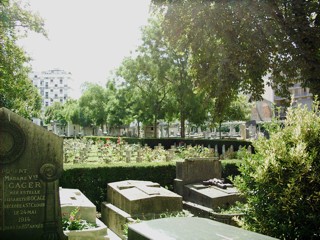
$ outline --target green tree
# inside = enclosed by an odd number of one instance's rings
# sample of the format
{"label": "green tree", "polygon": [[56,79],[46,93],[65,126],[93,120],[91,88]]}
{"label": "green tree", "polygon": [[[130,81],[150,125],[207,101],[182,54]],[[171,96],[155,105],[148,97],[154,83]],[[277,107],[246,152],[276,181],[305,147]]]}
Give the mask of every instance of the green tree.
{"label": "green tree", "polygon": [[244,153],[244,162],[240,168],[241,174],[236,180],[236,186],[247,200],[246,207],[246,213],[244,219],[244,226],[249,229],[282,239],[320,239],[320,224],[319,220],[320,210],[320,180],[319,176],[320,168],[320,149],[319,145],[320,137],[320,121],[319,102],[314,105],[313,111],[309,111],[306,107],[302,108],[301,106],[289,109],[286,120],[282,124],[275,122],[268,127],[270,138],[268,139],[261,137],[253,143],[255,154]]}
{"label": "green tree", "polygon": [[143,113],[139,112],[136,116],[142,119],[143,123],[147,125],[152,123],[154,127],[154,137],[158,136],[157,135],[157,125],[159,119],[163,118],[163,108],[165,99],[168,93],[168,83],[164,79],[159,76],[158,67],[160,66],[155,63],[155,59],[153,59],[149,56],[145,54],[142,54],[135,58],[126,58],[118,69],[117,74],[118,76],[123,78],[127,82],[129,87],[137,94],[143,98],[143,102],[138,103],[144,105]]}
{"label": "green tree", "polygon": [[120,128],[130,124],[133,119],[132,117],[131,110],[131,105],[132,99],[131,101],[130,89],[127,89],[124,85],[116,87],[115,83],[113,82],[108,82],[107,85],[107,89],[108,101],[106,109],[107,113],[107,119],[108,127],[114,128],[118,129],[118,136],[120,133]]}
{"label": "green tree", "polygon": [[[204,121],[206,117],[205,110],[205,105],[201,102],[203,95],[196,93],[193,87],[192,78],[188,71],[189,65],[189,51],[185,50],[181,51],[172,47],[166,39],[162,28],[163,22],[163,17],[156,13],[153,18],[149,19],[149,24],[142,30],[142,43],[137,50],[137,56],[134,61],[127,59],[127,65],[122,65],[122,73],[127,72],[126,77],[123,73],[121,76],[127,80],[131,77],[130,84],[138,87],[146,103],[145,108],[150,110],[154,123],[155,137],[157,129],[156,127],[158,119],[166,119],[171,121],[175,118],[179,118],[181,127],[181,137],[185,137],[185,124],[186,120],[197,123]],[[145,111],[144,117],[146,121],[149,118]],[[132,79],[136,79],[134,85]],[[129,67],[128,63],[131,63]]]}
{"label": "green tree", "polygon": [[[106,89],[101,86],[97,84],[90,83],[86,83],[84,87],[85,90],[79,100],[80,111],[79,114],[80,118],[79,120],[86,124],[87,125],[91,124],[95,126],[101,126],[107,122],[107,111],[106,109],[108,101],[108,97],[106,94]],[[84,122],[83,121],[83,120],[87,120]],[[90,122],[88,122],[89,119]]]}
{"label": "green tree", "polygon": [[28,11],[27,6],[22,5],[20,1],[9,0],[0,2],[0,85],[0,107],[5,107],[27,118],[35,117],[39,115],[41,107],[41,97],[37,90],[33,85],[28,77],[30,70],[27,64],[30,60],[22,48],[17,45],[17,40],[29,31],[34,31],[45,35],[45,32],[43,28],[43,21],[39,16]]}
{"label": "green tree", "polygon": [[66,116],[65,118],[64,111],[64,106],[62,103],[58,102],[54,102],[51,106],[48,106],[45,112],[45,123],[48,124],[49,124],[54,121],[59,123],[61,125],[66,125],[67,123]]}
{"label": "green tree", "polygon": [[[191,70],[198,86],[205,90],[214,97],[234,96],[239,92],[251,93],[254,99],[259,99],[264,90],[264,84],[263,77],[270,73],[271,77],[268,82],[279,95],[288,95],[288,87],[295,82],[302,82],[304,87],[310,87],[312,94],[320,94],[320,8],[319,1],[290,0],[264,1],[260,0],[250,1],[226,1],[180,0],[176,1],[162,0],[152,0],[159,6],[167,6],[163,10],[166,20],[166,34],[169,38],[171,43],[182,49],[191,49],[192,53]],[[221,91],[225,92],[223,96],[216,95]]]}
{"label": "green tree", "polygon": [[221,127],[223,122],[242,121],[246,121],[250,119],[251,115],[252,106],[251,105],[248,101],[247,97],[243,95],[238,95],[233,98],[232,99],[219,97],[215,99],[210,103],[209,120],[210,121],[212,126],[215,126],[217,123],[219,127],[220,137],[221,139]]}

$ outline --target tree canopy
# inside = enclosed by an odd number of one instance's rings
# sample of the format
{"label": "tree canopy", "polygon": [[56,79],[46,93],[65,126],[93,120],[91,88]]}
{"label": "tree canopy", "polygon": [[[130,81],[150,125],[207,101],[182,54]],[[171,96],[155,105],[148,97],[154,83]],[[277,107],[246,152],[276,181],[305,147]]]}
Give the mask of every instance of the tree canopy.
{"label": "tree canopy", "polygon": [[43,21],[38,15],[32,13],[28,10],[26,5],[23,5],[20,1],[10,0],[0,2],[0,107],[5,107],[25,117],[30,118],[39,114],[41,107],[41,97],[38,92],[38,91],[33,85],[28,76],[30,69],[27,64],[30,60],[22,48],[18,46],[17,41],[20,37],[24,36],[29,31],[33,31],[44,34]]}
{"label": "tree canopy", "polygon": [[288,94],[288,87],[297,82],[301,82],[304,87],[309,87],[312,93],[318,95],[320,91],[320,5],[319,1],[289,0],[266,1],[260,0],[251,1],[187,0],[153,0],[156,6],[160,6],[165,14],[166,24],[165,32],[171,43],[182,49],[191,49],[192,53],[191,71],[194,75],[195,83],[209,94],[216,97],[219,91],[223,91],[225,96],[231,97],[240,91],[251,94],[253,98],[259,99],[264,90],[264,77],[270,74],[268,81],[278,95],[284,96]]}

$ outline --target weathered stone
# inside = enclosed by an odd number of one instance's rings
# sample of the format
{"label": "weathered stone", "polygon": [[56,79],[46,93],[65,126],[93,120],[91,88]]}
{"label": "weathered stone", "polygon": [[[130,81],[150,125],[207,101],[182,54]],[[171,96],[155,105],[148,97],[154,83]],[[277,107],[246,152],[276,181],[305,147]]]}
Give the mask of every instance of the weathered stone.
{"label": "weathered stone", "polygon": [[220,188],[215,186],[211,186],[209,187],[204,185],[200,183],[194,184],[189,184],[185,186],[184,191],[185,200],[196,203],[200,205],[208,207],[212,209],[216,209],[220,207],[227,207],[233,204],[237,201],[241,201],[242,200],[239,193],[235,187],[229,187],[225,189]]}
{"label": "weathered stone", "polygon": [[28,120],[24,119],[5,108],[0,108],[0,162],[1,168],[0,173],[0,231],[1,239],[64,239],[61,223],[61,211],[59,203],[59,195],[58,180],[63,170],[63,139]]}
{"label": "weathered stone", "polygon": [[60,188],[60,204],[63,217],[64,215],[69,216],[72,211],[76,208],[77,208],[78,206],[79,210],[77,214],[77,217],[87,220],[88,222],[95,223],[96,219],[96,207],[82,192],[77,189],[72,189]]}
{"label": "weathered stone", "polygon": [[145,216],[149,214],[154,214],[166,212],[177,212],[182,210],[182,197],[162,187],[158,183],[154,183],[149,181],[139,181],[129,180],[127,181],[123,181],[111,183],[108,184],[107,195],[108,202],[116,206],[129,214],[134,217],[138,217]]}
{"label": "weathered stone", "polygon": [[176,178],[174,181],[174,186],[175,190],[178,194],[183,196],[183,189],[184,185],[191,183],[201,182],[213,178],[221,178],[221,162],[213,158],[194,158],[190,159],[187,159],[184,161],[176,163]]}
{"label": "weathered stone", "polygon": [[275,238],[252,232],[232,226],[208,219],[203,218],[183,217],[177,218],[166,218],[147,221],[129,225],[128,234],[128,240],[138,240],[159,239],[192,240],[196,239],[209,240],[231,239],[244,240],[250,239],[253,240],[271,240]]}
{"label": "weathered stone", "polygon": [[134,222],[130,214],[118,208],[112,204],[111,203],[103,202],[101,206],[101,219],[113,232],[119,236],[119,237],[124,238],[125,230],[126,225],[130,223]]}
{"label": "weathered stone", "polygon": [[95,228],[80,230],[64,231],[64,234],[68,236],[68,240],[109,240],[108,231],[107,226],[96,217],[96,207],[82,192],[77,189],[68,189],[60,188],[60,200],[61,210],[64,217],[70,216],[70,213],[76,209],[79,209],[75,217],[77,219],[81,219],[93,224],[97,224]]}
{"label": "weathered stone", "polygon": [[122,181],[108,184],[107,193],[107,202],[102,203],[101,212],[103,222],[114,232],[121,237],[123,236],[123,232],[124,224],[131,222],[135,219],[153,219],[158,217],[163,213],[174,213],[182,211],[182,197],[162,187],[157,183],[146,181],[139,181],[130,180],[126,181]]}

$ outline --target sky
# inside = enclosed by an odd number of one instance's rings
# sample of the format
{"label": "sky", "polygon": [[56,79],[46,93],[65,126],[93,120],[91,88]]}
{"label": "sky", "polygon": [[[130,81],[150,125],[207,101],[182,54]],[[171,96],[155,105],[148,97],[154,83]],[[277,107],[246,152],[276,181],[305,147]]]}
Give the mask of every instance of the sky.
{"label": "sky", "polygon": [[80,95],[80,87],[83,82],[92,82],[104,85],[107,81],[110,72],[119,66],[124,57],[129,56],[131,51],[134,51],[140,42],[141,34],[141,27],[147,24],[149,13],[150,0],[38,0],[29,0],[30,5],[29,10],[36,12],[45,20],[45,28],[48,33],[48,39],[40,34],[30,33],[27,38],[20,40],[19,44],[23,47],[32,59],[31,64],[34,71],[44,71],[56,68],[62,69],[72,73],[73,81],[71,98],[78,98]]}

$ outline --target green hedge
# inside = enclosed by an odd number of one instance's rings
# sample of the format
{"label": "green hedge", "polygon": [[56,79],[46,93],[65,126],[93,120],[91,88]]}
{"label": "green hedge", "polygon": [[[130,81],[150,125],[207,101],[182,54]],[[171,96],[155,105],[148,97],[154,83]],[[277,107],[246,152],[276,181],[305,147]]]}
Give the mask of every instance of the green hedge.
{"label": "green hedge", "polygon": [[73,188],[78,189],[84,193],[96,206],[99,211],[100,209],[101,202],[107,199],[106,194],[107,184],[113,182],[127,180],[140,180],[151,181],[159,183],[161,186],[166,187],[171,190],[173,189],[173,181],[175,177],[175,163],[140,163],[142,164],[137,164],[107,165],[98,167],[96,166],[87,166],[83,167],[75,165],[71,168],[65,169],[60,180],[60,185],[64,188]]}
{"label": "green hedge", "polygon": [[[214,148],[217,144],[219,154],[222,154],[222,146],[225,145],[226,151],[232,144],[235,152],[239,150],[239,146],[246,147],[251,146],[251,142],[242,140],[232,139],[194,139],[190,138],[186,139],[176,138],[139,138],[121,137],[122,140],[130,144],[134,144],[147,145],[152,148],[156,147],[160,143],[166,149],[170,149],[173,144],[177,146],[182,145],[191,145],[193,146],[202,145],[205,147],[209,147]],[[101,140],[105,142],[108,139],[116,143],[119,137],[113,137],[105,136],[107,137],[93,136],[88,136],[84,138],[95,140],[96,141]]]}
{"label": "green hedge", "polygon": [[[101,202],[106,201],[107,199],[107,185],[108,183],[126,180],[140,180],[156,182],[160,184],[161,186],[173,191],[173,182],[176,176],[176,168],[175,163],[151,163],[131,164],[97,166],[95,165],[90,166],[86,165],[84,166],[73,165],[65,169],[60,180],[60,185],[64,188],[73,188],[78,189],[86,195],[96,206],[98,211],[100,211]],[[225,160],[222,163],[222,177],[227,178],[239,174],[237,166],[240,160],[231,161]]]}

